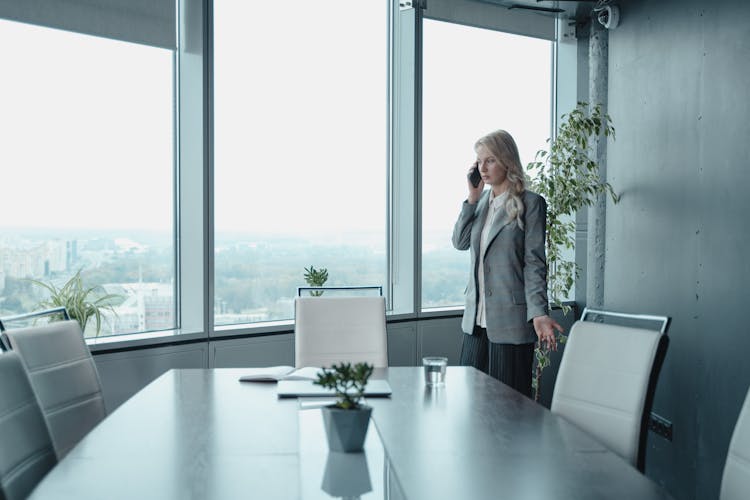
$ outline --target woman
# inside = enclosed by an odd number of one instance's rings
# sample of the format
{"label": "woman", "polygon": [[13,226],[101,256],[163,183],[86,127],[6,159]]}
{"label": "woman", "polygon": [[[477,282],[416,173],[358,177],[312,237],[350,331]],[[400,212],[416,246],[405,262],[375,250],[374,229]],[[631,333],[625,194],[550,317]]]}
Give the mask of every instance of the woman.
{"label": "woman", "polygon": [[[460,364],[476,367],[530,397],[535,340],[556,350],[555,328],[562,332],[563,328],[548,315],[545,248],[546,202],[541,196],[525,189],[526,180],[515,141],[507,131],[499,130],[479,139],[474,147],[478,159],[470,171],[477,167],[482,179],[475,185],[468,181],[468,198],[464,202],[451,239],[456,250],[471,250],[471,273],[466,295],[462,327],[464,334]],[[484,191],[484,185],[489,185],[491,189]]]}

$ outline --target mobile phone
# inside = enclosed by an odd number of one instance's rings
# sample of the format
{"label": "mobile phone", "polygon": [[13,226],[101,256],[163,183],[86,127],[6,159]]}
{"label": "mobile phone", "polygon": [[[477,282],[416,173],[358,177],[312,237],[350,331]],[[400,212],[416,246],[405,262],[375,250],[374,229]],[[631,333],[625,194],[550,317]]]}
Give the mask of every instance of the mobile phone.
{"label": "mobile phone", "polygon": [[478,169],[478,163],[475,163],[474,166],[469,175],[469,180],[474,187],[478,187],[482,179],[481,180],[481,175]]}

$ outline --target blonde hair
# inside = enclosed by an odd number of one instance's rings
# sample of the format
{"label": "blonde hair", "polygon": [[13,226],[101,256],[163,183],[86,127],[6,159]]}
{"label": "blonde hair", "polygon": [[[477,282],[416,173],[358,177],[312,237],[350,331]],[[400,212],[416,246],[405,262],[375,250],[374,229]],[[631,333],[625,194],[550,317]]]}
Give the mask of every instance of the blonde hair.
{"label": "blonde hair", "polygon": [[515,218],[520,229],[524,229],[523,219],[524,207],[522,196],[526,187],[527,178],[521,163],[517,146],[511,135],[506,130],[497,130],[482,137],[476,141],[474,148],[484,146],[500,163],[506,170],[506,174],[509,184],[508,195],[504,207],[509,218]]}

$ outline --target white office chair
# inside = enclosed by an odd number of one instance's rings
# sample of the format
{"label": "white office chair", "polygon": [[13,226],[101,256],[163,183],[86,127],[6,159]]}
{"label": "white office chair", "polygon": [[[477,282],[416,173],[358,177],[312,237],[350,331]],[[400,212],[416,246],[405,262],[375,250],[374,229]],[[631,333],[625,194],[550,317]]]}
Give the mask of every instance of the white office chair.
{"label": "white office chair", "polygon": [[738,419],[731,439],[722,479],[720,500],[746,500],[750,492],[750,389],[746,397]]}
{"label": "white office chair", "polygon": [[29,375],[30,381],[46,419],[58,458],[62,459],[84,436],[106,416],[106,412],[98,372],[77,321],[67,320],[32,327],[7,330],[2,333],[3,342],[19,355]]}
{"label": "white office chair", "polygon": [[662,330],[658,331],[585,321],[577,321],[572,327],[565,347],[552,398],[551,411],[576,424],[633,465],[642,469],[639,458],[639,446],[645,435],[645,413],[650,380],[660,342],[668,322],[668,318],[630,315],[600,311],[595,312],[599,314],[665,320]]}
{"label": "white office chair", "polygon": [[45,475],[53,468],[57,461],[48,428],[21,361],[17,354],[10,352],[0,354],[0,498],[7,500],[18,500],[25,499]]}
{"label": "white office chair", "polygon": [[295,302],[295,366],[300,367],[309,366],[328,367],[335,363],[344,362],[366,362],[378,367],[387,367],[388,363],[384,296],[376,297],[296,297]]}

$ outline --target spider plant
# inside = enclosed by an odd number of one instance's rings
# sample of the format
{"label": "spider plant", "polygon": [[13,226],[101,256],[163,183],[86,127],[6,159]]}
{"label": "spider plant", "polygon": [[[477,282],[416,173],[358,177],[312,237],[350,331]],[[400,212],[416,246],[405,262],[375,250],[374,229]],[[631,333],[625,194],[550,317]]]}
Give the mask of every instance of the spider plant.
{"label": "spider plant", "polygon": [[32,283],[45,289],[49,292],[49,297],[39,302],[38,307],[42,308],[65,307],[70,317],[78,322],[83,333],[89,321],[93,316],[95,322],[95,336],[100,335],[102,320],[102,311],[107,310],[116,315],[111,301],[122,297],[116,294],[109,294],[100,286],[84,287],[80,268],[65,284],[59,287],[52,283],[48,283],[37,280],[28,280]]}

